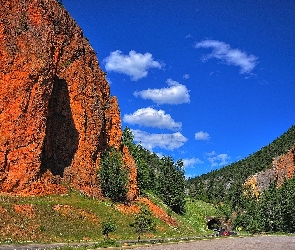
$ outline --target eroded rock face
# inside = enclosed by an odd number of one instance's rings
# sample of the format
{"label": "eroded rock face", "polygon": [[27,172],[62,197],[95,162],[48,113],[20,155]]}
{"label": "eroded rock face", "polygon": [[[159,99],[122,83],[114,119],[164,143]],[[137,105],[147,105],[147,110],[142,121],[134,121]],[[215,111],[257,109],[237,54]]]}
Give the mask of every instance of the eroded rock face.
{"label": "eroded rock face", "polygon": [[100,152],[109,146],[121,148],[121,124],[119,107],[116,98],[110,96],[110,89],[93,50],[79,27],[64,8],[55,0],[1,0],[0,9],[0,188],[2,192],[25,194],[38,194],[61,193],[66,191],[60,182],[64,181],[89,195],[99,197],[101,193],[96,174],[99,164]]}
{"label": "eroded rock face", "polygon": [[260,192],[268,188],[270,184],[276,181],[278,186],[282,185],[284,181],[294,177],[295,171],[295,146],[286,153],[274,159],[270,168],[266,170],[249,177],[246,181],[245,184],[246,187],[250,188],[251,192],[257,197],[259,196]]}

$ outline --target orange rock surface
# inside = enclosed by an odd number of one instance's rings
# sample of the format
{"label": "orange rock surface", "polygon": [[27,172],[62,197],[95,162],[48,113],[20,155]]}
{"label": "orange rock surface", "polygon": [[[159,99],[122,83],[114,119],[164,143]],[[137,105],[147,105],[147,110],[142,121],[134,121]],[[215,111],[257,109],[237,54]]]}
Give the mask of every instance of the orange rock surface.
{"label": "orange rock surface", "polygon": [[14,204],[13,207],[14,211],[19,214],[23,214],[22,215],[30,218],[35,217],[35,213],[34,209],[35,209],[33,205],[24,204],[18,205],[20,204]]}
{"label": "orange rock surface", "polygon": [[276,169],[276,174],[278,183],[278,186],[281,186],[285,180],[286,179],[290,179],[294,177],[295,171],[295,146],[291,149],[285,154],[279,157],[273,161],[273,164]]}
{"label": "orange rock surface", "polygon": [[[96,172],[99,168],[100,154],[106,147],[113,146],[119,149],[121,145],[121,124],[119,107],[116,98],[110,96],[110,88],[100,67],[95,53],[84,36],[82,31],[64,8],[55,0],[30,0],[26,1],[18,0],[0,0],[0,11],[0,192],[32,195],[58,193],[64,193],[67,189],[60,183],[65,182],[88,195],[100,197],[101,191]],[[130,168],[134,172],[130,178],[130,187],[136,189],[133,175],[136,175],[136,168],[131,164]]]}
{"label": "orange rock surface", "polygon": [[295,146],[293,146],[287,153],[280,156],[274,159],[270,168],[264,171],[258,173],[248,178],[245,183],[245,187],[249,188],[249,191],[257,197],[259,196],[260,192],[268,188],[269,185],[275,181],[277,181],[278,188],[282,185],[284,181],[294,177],[295,171]]}
{"label": "orange rock surface", "polygon": [[163,209],[153,203],[153,202],[146,198],[137,198],[136,200],[138,204],[134,203],[130,205],[120,204],[116,206],[117,209],[123,213],[128,214],[135,214],[139,213],[140,209],[139,205],[142,204],[143,204],[147,205],[150,210],[153,214],[154,216],[160,219],[169,225],[175,227],[179,226],[178,225],[177,221],[172,217],[167,214]]}
{"label": "orange rock surface", "polygon": [[128,170],[129,175],[128,178],[128,187],[127,197],[126,197],[128,201],[132,201],[136,199],[136,196],[137,198],[139,194],[139,190],[137,182],[137,167],[135,161],[131,155],[127,146],[123,146],[122,153],[123,151],[123,159],[124,165]]}

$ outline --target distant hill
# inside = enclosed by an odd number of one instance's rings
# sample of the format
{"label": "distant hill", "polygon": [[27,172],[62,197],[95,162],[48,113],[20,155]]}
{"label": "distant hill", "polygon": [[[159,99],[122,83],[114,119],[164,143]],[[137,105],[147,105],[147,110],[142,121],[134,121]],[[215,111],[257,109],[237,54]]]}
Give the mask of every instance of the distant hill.
{"label": "distant hill", "polygon": [[[262,172],[269,169],[273,169],[273,175],[264,175],[268,177],[272,176],[273,179],[278,178],[282,179],[294,176],[290,172],[294,166],[294,157],[295,133],[295,126],[293,125],[289,130],[269,144],[246,158],[222,168],[189,180],[187,182],[187,187],[191,196],[198,199],[213,203],[224,202],[231,203],[233,207],[237,206],[240,201],[241,197],[240,197],[243,190],[243,185],[247,179],[251,179],[251,176],[260,173],[258,176],[263,176]],[[278,169],[283,169],[279,176],[277,172]],[[268,180],[268,184],[274,180]],[[257,185],[257,181],[253,184]]]}

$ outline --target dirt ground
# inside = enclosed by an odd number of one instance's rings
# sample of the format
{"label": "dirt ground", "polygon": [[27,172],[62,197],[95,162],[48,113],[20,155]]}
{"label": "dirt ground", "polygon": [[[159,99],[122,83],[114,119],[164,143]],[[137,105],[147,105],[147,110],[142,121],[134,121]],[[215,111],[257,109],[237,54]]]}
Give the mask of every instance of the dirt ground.
{"label": "dirt ground", "polygon": [[218,238],[210,240],[203,240],[191,242],[168,244],[144,246],[137,249],[139,250],[236,250],[240,249],[247,250],[295,250],[295,236],[254,236],[256,237],[234,238]]}

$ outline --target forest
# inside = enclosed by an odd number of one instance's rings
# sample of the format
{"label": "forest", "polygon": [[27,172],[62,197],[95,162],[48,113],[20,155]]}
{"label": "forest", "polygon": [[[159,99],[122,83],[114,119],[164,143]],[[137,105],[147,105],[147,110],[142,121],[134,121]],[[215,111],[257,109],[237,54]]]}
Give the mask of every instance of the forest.
{"label": "forest", "polygon": [[[136,163],[138,174],[137,179],[139,188],[142,196],[146,192],[155,194],[173,211],[179,214],[185,214],[186,200],[187,196],[192,199],[204,201],[208,203],[213,204],[219,209],[219,213],[223,220],[230,221],[234,228],[242,228],[247,231],[252,232],[295,232],[295,209],[294,205],[295,189],[295,178],[287,180],[280,186],[274,180],[270,187],[259,194],[259,196],[253,194],[244,184],[247,178],[252,175],[259,172],[270,168],[273,159],[287,152],[295,143],[295,126],[292,126],[288,131],[268,145],[244,159],[215,171],[191,179],[185,180],[183,163],[181,159],[175,162],[171,156],[164,156],[160,157],[154,153],[142,147],[141,144],[136,145],[133,141],[133,135],[131,130],[127,127],[123,130],[122,145],[127,146]],[[102,156],[102,166],[99,173],[102,183],[102,188],[105,196],[110,198],[114,201],[124,202],[126,195],[127,172],[122,167],[122,162],[120,152],[110,147]]]}
{"label": "forest", "polygon": [[285,153],[295,145],[295,126],[292,126],[288,131],[268,145],[244,159],[215,171],[188,180],[186,184],[189,191],[189,195],[195,199],[202,200],[216,205],[223,208],[224,216],[231,221],[235,227],[240,227],[252,232],[295,232],[294,204],[295,192],[295,179],[286,180],[279,188],[275,179],[269,188],[260,193],[258,197],[251,194],[244,184],[248,177],[271,167],[273,159]]}

